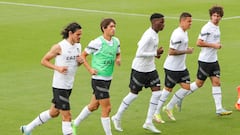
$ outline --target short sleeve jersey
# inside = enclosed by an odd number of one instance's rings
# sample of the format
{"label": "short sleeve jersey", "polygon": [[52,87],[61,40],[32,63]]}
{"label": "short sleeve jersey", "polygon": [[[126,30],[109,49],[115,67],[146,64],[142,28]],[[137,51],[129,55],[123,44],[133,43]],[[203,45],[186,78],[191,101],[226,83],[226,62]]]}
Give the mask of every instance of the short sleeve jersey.
{"label": "short sleeve jersey", "polygon": [[[180,26],[173,31],[173,32],[170,39],[170,48],[177,50],[186,50],[188,46],[188,35],[187,31],[183,31],[183,30]],[[186,57],[186,54],[181,54],[183,55],[168,55],[164,63],[164,68],[173,71],[182,71],[186,69],[185,61]]]}
{"label": "short sleeve jersey", "polygon": [[75,75],[77,69],[78,63],[76,59],[80,54],[81,52],[81,45],[80,43],[76,43],[73,45],[72,45],[65,39],[58,43],[58,44],[61,48],[61,54],[56,56],[55,61],[55,65],[60,66],[66,66],[68,67],[67,72],[66,74],[59,73],[58,71],[54,70],[54,73],[52,86],[56,88],[63,89],[72,89],[74,81]]}
{"label": "short sleeve jersey", "polygon": [[[202,27],[201,32],[199,35],[198,39],[200,39],[204,41],[204,42],[211,43],[220,43],[220,31],[219,26],[214,25],[210,20],[209,22]],[[212,48],[208,47],[201,47],[201,49],[198,60],[204,62],[216,62],[218,60],[217,55],[217,49]]]}
{"label": "short sleeve jersey", "polygon": [[[120,53],[120,42],[118,38],[116,37],[111,37],[113,38],[109,41],[105,39],[101,36],[91,41],[85,49],[85,51],[86,53],[95,55],[99,53],[101,50],[102,52],[103,46],[103,45],[114,46],[112,45],[117,44],[117,50],[114,52],[117,53],[113,55],[115,55],[119,53]],[[92,78],[95,79],[107,80],[111,80],[112,78],[112,76],[98,75],[93,75]],[[104,39],[104,44],[103,42]],[[116,42],[118,43],[115,43]]]}
{"label": "short sleeve jersey", "polygon": [[154,61],[156,54],[159,42],[159,38],[157,33],[150,27],[150,28],[146,30],[139,41],[137,45],[139,45],[138,46],[137,50],[136,55],[132,63],[132,69],[133,69],[140,72],[150,72],[155,70],[156,69]]}

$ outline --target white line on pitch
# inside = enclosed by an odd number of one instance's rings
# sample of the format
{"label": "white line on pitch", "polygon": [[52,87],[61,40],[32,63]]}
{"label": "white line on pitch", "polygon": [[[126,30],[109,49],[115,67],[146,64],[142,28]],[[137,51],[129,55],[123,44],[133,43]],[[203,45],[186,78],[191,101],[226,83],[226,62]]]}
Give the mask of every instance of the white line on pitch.
{"label": "white line on pitch", "polygon": [[[0,4],[11,5],[23,6],[32,7],[44,8],[53,9],[67,10],[78,11],[91,13],[95,13],[112,14],[120,15],[137,16],[142,16],[147,17],[150,15],[142,14],[132,13],[116,12],[111,11],[95,10],[86,9],[76,8],[70,8],[54,6],[41,5],[35,4],[20,3],[8,2],[0,1]],[[231,17],[223,18],[223,20],[227,20],[238,19],[240,18],[240,16],[235,16]],[[200,21],[207,21],[209,20],[203,19],[197,19],[193,18],[193,20]],[[172,17],[166,16],[166,18],[171,19],[178,19],[178,17]]]}

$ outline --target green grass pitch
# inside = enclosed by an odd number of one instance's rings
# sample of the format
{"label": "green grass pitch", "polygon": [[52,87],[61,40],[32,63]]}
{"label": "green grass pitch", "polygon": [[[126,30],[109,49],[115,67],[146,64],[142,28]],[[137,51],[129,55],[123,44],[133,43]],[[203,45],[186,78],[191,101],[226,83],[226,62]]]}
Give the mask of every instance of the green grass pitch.
{"label": "green grass pitch", "polygon": [[[49,108],[52,95],[51,91],[52,71],[40,65],[40,61],[42,57],[50,48],[54,44],[61,40],[60,32],[65,25],[73,21],[79,22],[83,28],[83,34],[81,42],[84,49],[90,41],[101,34],[99,24],[102,18],[111,17],[115,19],[117,23],[117,29],[116,36],[120,38],[121,44],[122,63],[121,67],[115,67],[114,76],[111,87],[111,98],[112,110],[111,115],[115,113],[124,96],[129,92],[128,86],[132,60],[135,54],[137,43],[144,31],[150,26],[149,15],[156,11],[165,14],[165,29],[159,33],[160,41],[160,45],[164,47],[165,52],[160,60],[156,60],[157,69],[159,73],[162,85],[164,81],[163,63],[167,54],[171,32],[178,26],[178,17],[182,11],[190,12],[193,16],[193,21],[191,29],[189,31],[189,46],[196,48],[193,54],[187,56],[187,64],[191,77],[191,81],[194,81],[197,69],[197,59],[200,49],[195,44],[199,33],[202,26],[209,20],[208,9],[212,6],[216,4],[223,6],[225,11],[224,19],[220,22],[222,49],[218,52],[221,69],[221,77],[223,100],[223,104],[226,109],[233,110],[233,114],[225,117],[217,117],[215,114],[215,108],[212,97],[210,81],[208,80],[203,87],[195,93],[184,100],[182,112],[175,112],[177,122],[171,122],[163,112],[162,115],[166,123],[162,124],[155,123],[156,127],[162,131],[162,135],[237,135],[240,131],[240,112],[235,110],[234,105],[237,98],[236,86],[240,85],[239,54],[239,39],[240,27],[239,28],[240,17],[239,0],[203,0],[199,1],[193,0],[120,0],[116,1],[112,0],[60,0],[56,1],[50,0],[6,0],[0,2],[0,70],[0,134],[5,135],[20,135],[19,126],[30,122],[41,112]],[[120,133],[113,130],[113,135],[146,135],[153,134],[141,128],[145,120],[151,92],[149,89],[144,89],[125,113],[122,120],[122,125],[124,132]],[[91,77],[84,67],[79,67],[71,98],[72,117],[75,118],[84,106],[89,102],[92,91],[90,85]],[[79,126],[78,130],[80,135],[104,135],[100,120],[100,109],[91,115]],[[61,135],[61,117],[51,120],[47,123],[37,128],[33,131],[33,135]],[[173,89],[175,91],[180,87],[178,86]]]}

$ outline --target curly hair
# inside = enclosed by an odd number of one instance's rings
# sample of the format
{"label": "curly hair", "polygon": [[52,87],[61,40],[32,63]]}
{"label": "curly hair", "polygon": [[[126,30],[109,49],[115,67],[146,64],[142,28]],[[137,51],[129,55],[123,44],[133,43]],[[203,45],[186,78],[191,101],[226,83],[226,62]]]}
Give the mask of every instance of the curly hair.
{"label": "curly hair", "polygon": [[216,13],[220,15],[222,18],[224,14],[223,7],[219,6],[213,6],[213,7],[209,9],[209,15],[212,16],[212,14]]}

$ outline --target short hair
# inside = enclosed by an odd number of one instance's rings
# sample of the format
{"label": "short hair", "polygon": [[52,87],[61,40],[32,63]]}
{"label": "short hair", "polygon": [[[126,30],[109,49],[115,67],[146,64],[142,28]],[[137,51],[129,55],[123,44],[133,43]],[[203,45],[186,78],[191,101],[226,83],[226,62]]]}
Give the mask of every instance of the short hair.
{"label": "short hair", "polygon": [[101,31],[103,32],[103,29],[107,28],[110,23],[113,22],[115,24],[116,24],[115,20],[111,18],[106,18],[102,20],[100,24]]}
{"label": "short hair", "polygon": [[165,16],[159,13],[153,13],[150,17],[150,21],[152,21],[154,19],[159,18],[163,18]]}
{"label": "short hair", "polygon": [[82,29],[82,28],[77,22],[73,22],[71,23],[65,27],[63,31],[61,33],[63,39],[65,39],[69,37],[69,32],[71,31],[73,33],[77,31],[78,29]]}
{"label": "short hair", "polygon": [[212,14],[216,13],[220,15],[222,18],[224,14],[223,7],[219,6],[213,6],[213,7],[209,9],[209,15],[212,16]]}
{"label": "short hair", "polygon": [[183,18],[184,19],[188,17],[192,17],[192,15],[191,14],[187,12],[183,12],[180,16],[179,20],[180,22]]}

